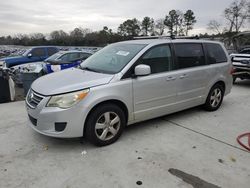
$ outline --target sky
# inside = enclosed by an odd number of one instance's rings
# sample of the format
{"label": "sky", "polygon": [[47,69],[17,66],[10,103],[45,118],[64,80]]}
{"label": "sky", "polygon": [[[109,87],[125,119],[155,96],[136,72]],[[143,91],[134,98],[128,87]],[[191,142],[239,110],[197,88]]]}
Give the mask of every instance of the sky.
{"label": "sky", "polygon": [[232,0],[70,0],[68,1],[62,0],[0,0],[0,36],[5,35],[12,35],[20,33],[24,33],[26,34],[39,32],[44,33],[49,33],[54,30],[59,30],[61,29],[67,32],[71,31],[76,27],[89,28],[93,31],[97,30],[101,30],[103,26],[107,26],[115,31],[122,22],[128,19],[135,18],[141,20],[146,16],[152,17],[155,19],[164,18],[170,10],[177,9],[184,12],[189,9],[193,10],[195,14],[197,22],[191,34],[195,34],[207,32],[207,24],[211,19],[215,19],[219,21],[223,21],[222,13],[225,8],[228,7]]}

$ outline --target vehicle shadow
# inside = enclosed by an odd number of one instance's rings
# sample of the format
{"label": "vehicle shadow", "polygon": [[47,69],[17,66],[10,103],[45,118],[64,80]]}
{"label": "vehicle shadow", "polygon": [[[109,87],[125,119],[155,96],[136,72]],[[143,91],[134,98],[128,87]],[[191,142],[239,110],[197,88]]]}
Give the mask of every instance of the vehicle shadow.
{"label": "vehicle shadow", "polygon": [[[200,106],[199,106],[191,108],[171,114],[163,116],[149,120],[137,123],[132,125],[126,126],[122,136],[115,144],[119,144],[121,142],[125,142],[132,138],[133,139],[134,139],[140,135],[146,135],[153,130],[155,130],[164,126],[165,129],[166,125],[168,127],[173,126],[173,124],[167,120],[175,119],[179,117],[183,117],[188,116],[186,117],[194,116],[194,118],[198,114],[206,113],[207,112],[201,108],[203,107]],[[41,143],[45,146],[47,146],[51,148],[56,148],[57,152],[59,150],[62,152],[66,152],[73,149],[75,150],[79,149],[84,150],[82,149],[91,150],[95,150],[99,148],[89,143],[86,138],[58,138],[48,137],[35,132],[33,132],[32,135],[34,140],[37,140],[37,142]],[[227,101],[224,101],[221,107],[221,111],[223,108],[227,108],[228,104]],[[105,147],[112,147],[112,145],[108,146]]]}
{"label": "vehicle shadow", "polygon": [[166,115],[156,118],[138,123],[131,125],[126,127],[124,133],[126,137],[126,134],[137,134],[137,132],[147,131],[147,129],[156,128],[163,126],[172,126],[172,123],[168,121],[168,120],[176,118],[180,116],[182,117],[185,116],[191,116],[204,110],[202,108],[201,106],[196,106],[198,107],[195,107],[184,110],[170,114]]}
{"label": "vehicle shadow", "polygon": [[237,79],[234,85],[235,86],[246,87],[250,87],[250,80],[243,80]]}

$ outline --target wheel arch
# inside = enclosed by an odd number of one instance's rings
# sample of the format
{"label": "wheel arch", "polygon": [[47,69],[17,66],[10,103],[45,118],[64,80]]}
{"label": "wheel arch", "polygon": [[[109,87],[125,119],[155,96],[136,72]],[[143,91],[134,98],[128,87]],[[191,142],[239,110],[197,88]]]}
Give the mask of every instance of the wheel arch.
{"label": "wheel arch", "polygon": [[213,86],[209,89],[211,90],[211,88],[218,84],[219,86],[220,84],[223,88],[225,93],[226,87],[226,85],[224,81],[220,80],[218,81],[212,85]]}
{"label": "wheel arch", "polygon": [[121,108],[124,113],[126,119],[126,123],[128,122],[129,114],[128,108],[125,103],[120,100],[116,99],[109,99],[98,103],[94,105],[88,113],[85,120],[83,132],[83,136],[85,136],[86,128],[86,124],[89,118],[91,113],[97,108],[102,105],[107,104],[114,104]]}

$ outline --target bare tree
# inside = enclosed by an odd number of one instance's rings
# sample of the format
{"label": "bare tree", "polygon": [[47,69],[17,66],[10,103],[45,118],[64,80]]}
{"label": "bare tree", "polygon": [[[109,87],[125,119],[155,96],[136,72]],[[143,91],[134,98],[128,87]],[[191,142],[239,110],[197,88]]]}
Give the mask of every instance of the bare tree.
{"label": "bare tree", "polygon": [[207,26],[207,30],[208,29],[216,33],[216,34],[220,34],[222,29],[221,28],[222,24],[215,20],[210,20]]}
{"label": "bare tree", "polygon": [[224,15],[229,24],[229,32],[234,32],[232,31],[239,32],[242,27],[243,27],[245,23],[250,17],[250,2],[246,0],[234,0],[230,5],[229,7],[224,10]]}
{"label": "bare tree", "polygon": [[156,19],[155,28],[155,34],[158,35],[163,35],[164,32],[166,27],[164,23],[164,19],[158,19],[157,21]]}

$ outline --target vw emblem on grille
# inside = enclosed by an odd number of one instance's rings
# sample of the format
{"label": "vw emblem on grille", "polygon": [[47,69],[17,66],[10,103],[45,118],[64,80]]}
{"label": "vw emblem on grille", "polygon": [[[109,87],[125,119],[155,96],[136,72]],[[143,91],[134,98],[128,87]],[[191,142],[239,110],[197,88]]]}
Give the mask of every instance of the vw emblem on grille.
{"label": "vw emblem on grille", "polygon": [[30,100],[32,100],[34,96],[33,92],[31,92],[30,96]]}
{"label": "vw emblem on grille", "polygon": [[27,97],[29,103],[33,100],[34,96],[33,92],[31,90],[28,95],[28,99]]}

